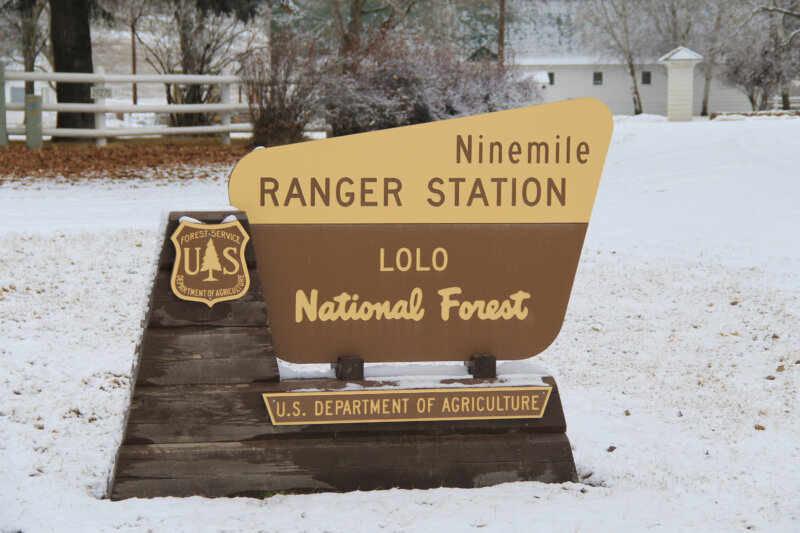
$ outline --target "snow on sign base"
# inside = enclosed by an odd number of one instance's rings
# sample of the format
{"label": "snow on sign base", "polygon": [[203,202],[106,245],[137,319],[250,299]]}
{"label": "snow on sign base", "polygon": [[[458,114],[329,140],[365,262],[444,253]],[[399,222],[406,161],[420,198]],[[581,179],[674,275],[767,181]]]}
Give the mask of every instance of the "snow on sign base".
{"label": "snow on sign base", "polygon": [[504,360],[532,357],[549,347],[561,329],[613,129],[611,114],[602,103],[591,98],[569,101],[254,151],[237,163],[229,182],[230,203],[248,214],[278,356],[293,363],[334,363],[340,355],[355,355],[369,362],[433,361],[464,361],[477,354],[489,354]]}

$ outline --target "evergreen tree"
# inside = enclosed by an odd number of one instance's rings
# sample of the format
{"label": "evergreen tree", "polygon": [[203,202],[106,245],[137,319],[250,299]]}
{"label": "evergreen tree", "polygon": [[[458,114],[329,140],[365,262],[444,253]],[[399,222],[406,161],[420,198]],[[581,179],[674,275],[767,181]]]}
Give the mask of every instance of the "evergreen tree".
{"label": "evergreen tree", "polygon": [[201,271],[209,271],[208,277],[202,281],[217,281],[217,279],[213,277],[213,270],[222,270],[218,255],[213,242],[213,239],[209,239],[208,243],[205,250],[202,262]]}

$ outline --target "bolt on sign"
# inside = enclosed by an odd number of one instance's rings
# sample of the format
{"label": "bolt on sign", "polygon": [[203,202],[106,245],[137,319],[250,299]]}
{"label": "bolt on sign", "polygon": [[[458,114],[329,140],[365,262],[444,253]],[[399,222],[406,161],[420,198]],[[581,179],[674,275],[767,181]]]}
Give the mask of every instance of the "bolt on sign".
{"label": "bolt on sign", "polygon": [[171,238],[177,252],[171,277],[172,292],[181,299],[205,303],[210,307],[219,302],[237,299],[243,296],[249,288],[250,280],[245,258],[245,249],[249,237],[238,220],[217,224],[207,224],[182,220]]}
{"label": "bolt on sign", "polygon": [[614,125],[608,108],[594,98],[567,101],[407,127],[252,151],[235,166],[229,181],[230,203],[248,214],[274,341],[279,357],[297,363],[335,362],[340,355],[358,355],[368,362],[466,360],[476,354],[490,354],[500,359],[521,359],[538,354],[553,342],[561,328]]}

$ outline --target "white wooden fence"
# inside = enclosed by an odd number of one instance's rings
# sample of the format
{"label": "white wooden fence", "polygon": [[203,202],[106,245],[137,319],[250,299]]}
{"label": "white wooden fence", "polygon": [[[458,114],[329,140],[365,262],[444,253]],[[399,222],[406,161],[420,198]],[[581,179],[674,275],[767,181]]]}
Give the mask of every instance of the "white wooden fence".
{"label": "white wooden fence", "polygon": [[[771,107],[774,109],[781,109],[782,105],[782,99],[779,95],[771,98],[770,101]],[[800,108],[800,96],[790,96],[789,101],[790,99],[790,106],[792,109],[796,109]]]}
{"label": "white wooden fence", "polygon": [[[91,103],[41,103],[41,111],[95,113],[95,129],[42,128],[41,134],[48,136],[94,138],[99,146],[105,145],[108,137],[167,135],[196,134],[220,134],[222,144],[229,144],[231,132],[252,132],[252,125],[248,123],[232,123],[231,118],[236,113],[248,110],[248,104],[233,102],[231,86],[241,84],[240,78],[233,75],[189,75],[177,74],[161,75],[139,74],[132,75],[106,74],[99,67],[95,73],[61,73],[4,71],[6,81],[78,83],[93,83],[95,88],[104,88],[106,84],[157,83],[220,85],[221,103],[205,104],[134,104],[106,103],[102,90],[93,91],[99,96]],[[220,113],[220,124],[211,125],[174,127],[162,126],[106,127],[106,113]],[[0,102],[0,111],[5,115],[5,111],[25,111],[26,103]],[[23,126],[7,127],[7,134],[30,135],[30,129]],[[3,88],[3,66],[0,62],[0,88]],[[0,118],[0,131],[5,123],[5,116]],[[5,100],[4,89],[0,95]]]}

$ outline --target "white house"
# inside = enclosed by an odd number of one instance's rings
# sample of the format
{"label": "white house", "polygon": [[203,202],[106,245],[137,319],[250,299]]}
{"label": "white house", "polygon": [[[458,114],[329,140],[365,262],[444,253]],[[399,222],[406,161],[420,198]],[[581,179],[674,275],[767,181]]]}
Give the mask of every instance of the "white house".
{"label": "white house", "polygon": [[[630,77],[625,68],[619,61],[612,59],[573,55],[518,58],[519,67],[535,76],[537,80],[542,80],[543,93],[546,103],[581,97],[594,97],[604,102],[614,115],[630,115],[634,113]],[[638,66],[637,79],[644,113],[667,115],[667,70],[664,64],[654,60]],[[745,94],[738,89],[725,84],[713,77],[709,97],[709,113],[720,112],[745,112],[751,110],[751,106]],[[693,114],[700,115],[705,82],[703,69],[699,66],[694,69]]]}

